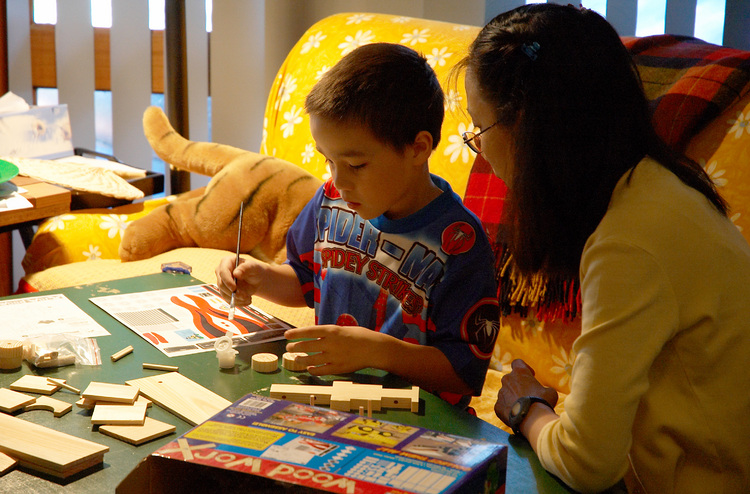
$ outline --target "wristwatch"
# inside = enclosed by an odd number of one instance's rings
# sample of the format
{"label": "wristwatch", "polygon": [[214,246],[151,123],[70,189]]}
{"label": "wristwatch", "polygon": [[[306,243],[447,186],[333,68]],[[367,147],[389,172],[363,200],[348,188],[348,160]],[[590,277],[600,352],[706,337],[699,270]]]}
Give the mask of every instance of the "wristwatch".
{"label": "wristwatch", "polygon": [[520,428],[522,423],[526,417],[533,403],[540,403],[545,405],[551,409],[555,409],[545,400],[535,396],[522,396],[511,407],[508,419],[508,424],[515,435],[522,435]]}

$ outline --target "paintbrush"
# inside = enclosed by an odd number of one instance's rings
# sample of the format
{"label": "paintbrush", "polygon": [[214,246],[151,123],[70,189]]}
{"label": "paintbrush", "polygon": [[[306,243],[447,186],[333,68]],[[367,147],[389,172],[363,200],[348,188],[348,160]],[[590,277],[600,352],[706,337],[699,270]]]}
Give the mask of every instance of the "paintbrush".
{"label": "paintbrush", "polygon": [[[236,252],[235,265],[235,269],[238,267],[240,259],[240,250],[241,238],[243,215],[244,206],[244,202],[241,202],[239,212],[239,222],[237,238]],[[236,288],[231,295],[230,306],[228,316],[228,320],[233,320],[235,313],[235,296]]]}

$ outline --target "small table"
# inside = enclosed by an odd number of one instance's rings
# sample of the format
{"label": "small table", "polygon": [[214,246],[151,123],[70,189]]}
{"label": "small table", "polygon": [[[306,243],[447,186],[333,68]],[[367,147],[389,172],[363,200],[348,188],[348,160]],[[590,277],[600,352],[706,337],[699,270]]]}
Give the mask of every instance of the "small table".
{"label": "small table", "polygon": [[17,176],[10,181],[17,186],[26,190],[21,195],[31,202],[33,207],[13,210],[0,211],[0,232],[8,231],[30,225],[40,220],[70,211],[71,193],[68,189],[33,178],[22,176]]}
{"label": "small table", "polygon": [[71,193],[68,189],[29,177],[17,176],[10,181],[17,186],[26,190],[21,195],[31,202],[33,207],[14,210],[0,211],[0,262],[0,280],[4,280],[0,286],[0,297],[12,293],[13,266],[12,245],[9,233],[17,228],[25,245],[29,245],[34,233],[32,227],[35,223],[50,217],[69,212],[71,205]]}
{"label": "small table", "polygon": [[[159,273],[139,277],[55,290],[43,293],[62,293],[111,333],[98,339],[102,357],[102,366],[73,366],[45,369],[33,369],[26,362],[19,371],[0,373],[0,387],[6,387],[24,374],[38,374],[64,379],[81,390],[91,381],[123,383],[127,380],[155,374],[142,368],[142,362],[177,365],[180,373],[233,402],[248,393],[268,395],[272,383],[299,384],[301,374],[281,368],[273,374],[264,374],[253,371],[250,366],[251,354],[258,352],[271,352],[280,355],[284,352],[284,341],[263,343],[255,347],[241,347],[237,367],[229,370],[220,369],[214,352],[169,358],[88,300],[92,297],[115,293],[129,293],[203,283],[188,275]],[[144,458],[160,447],[191,428],[187,423],[155,405],[147,414],[152,418],[177,425],[176,434],[135,447],[95,431],[88,415],[77,408],[63,417],[56,418],[49,412],[41,411],[21,413],[20,418],[108,446],[110,450],[104,457],[104,467],[80,474],[65,482],[16,469],[0,477],[0,492],[112,492],[118,483]],[[373,414],[381,419],[509,445],[506,487],[506,493],[553,493],[570,492],[559,481],[544,470],[527,441],[508,434],[494,426],[422,390],[420,394],[421,406],[419,414],[404,410],[388,409]],[[354,374],[361,380],[393,387],[394,376],[368,369]],[[135,347],[133,353],[115,362],[108,357],[128,345]],[[55,398],[73,403],[78,396],[63,390],[55,394]],[[9,298],[36,296],[41,294],[17,295]]]}

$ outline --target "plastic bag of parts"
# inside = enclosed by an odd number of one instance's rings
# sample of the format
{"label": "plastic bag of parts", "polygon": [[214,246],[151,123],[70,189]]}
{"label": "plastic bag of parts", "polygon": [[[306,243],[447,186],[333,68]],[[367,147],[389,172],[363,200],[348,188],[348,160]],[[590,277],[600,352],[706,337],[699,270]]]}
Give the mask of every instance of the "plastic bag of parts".
{"label": "plastic bag of parts", "polygon": [[95,338],[87,338],[66,334],[49,334],[35,337],[25,340],[23,347],[24,359],[34,366],[42,368],[47,367],[58,367],[76,364],[85,365],[101,365],[100,349]]}

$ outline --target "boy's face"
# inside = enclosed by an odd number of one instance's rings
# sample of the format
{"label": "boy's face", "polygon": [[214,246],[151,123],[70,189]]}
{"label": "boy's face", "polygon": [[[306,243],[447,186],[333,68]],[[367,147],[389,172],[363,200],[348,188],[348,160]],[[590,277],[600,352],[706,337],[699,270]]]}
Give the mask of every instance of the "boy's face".
{"label": "boy's face", "polygon": [[431,149],[431,137],[423,140],[430,142],[420,143],[420,137],[402,153],[376,139],[369,129],[361,125],[336,122],[311,114],[310,121],[311,132],[318,151],[325,157],[330,169],[334,185],[351,209],[364,219],[371,219],[384,215],[390,219],[402,218],[419,210],[436,197],[439,191],[432,183],[426,165]]}

